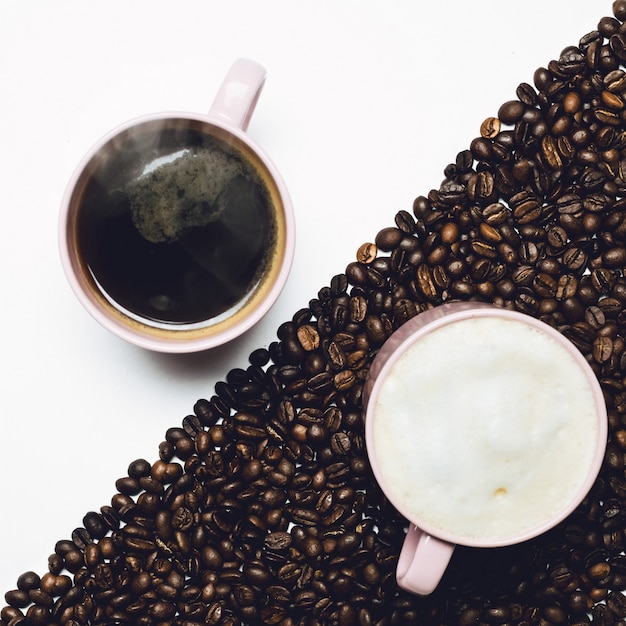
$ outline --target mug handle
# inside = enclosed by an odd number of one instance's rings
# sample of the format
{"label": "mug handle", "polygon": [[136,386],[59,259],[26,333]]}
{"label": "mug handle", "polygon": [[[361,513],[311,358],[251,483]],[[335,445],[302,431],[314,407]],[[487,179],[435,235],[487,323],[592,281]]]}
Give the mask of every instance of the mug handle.
{"label": "mug handle", "polygon": [[241,58],[235,61],[226,75],[209,111],[209,115],[230,126],[246,131],[265,82],[266,72],[264,67],[249,59]]}
{"label": "mug handle", "polygon": [[397,566],[396,576],[399,586],[405,590],[418,595],[427,595],[433,592],[441,580],[454,551],[455,545],[432,536],[414,525],[410,523],[400,554]]}

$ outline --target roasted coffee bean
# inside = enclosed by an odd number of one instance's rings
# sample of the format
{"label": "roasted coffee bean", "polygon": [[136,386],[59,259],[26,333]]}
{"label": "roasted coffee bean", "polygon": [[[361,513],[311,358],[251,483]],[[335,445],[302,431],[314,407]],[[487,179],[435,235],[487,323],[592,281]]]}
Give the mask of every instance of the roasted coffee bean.
{"label": "roasted coffee bean", "polygon": [[346,433],[340,432],[336,432],[331,438],[331,448],[334,453],[338,455],[348,455],[350,451],[351,447],[351,443],[350,438]]}
{"label": "roasted coffee bean", "polygon": [[452,206],[463,197],[465,190],[464,186],[458,183],[448,180],[447,179],[435,193],[439,202],[446,206]]}
{"label": "roasted coffee bean", "polygon": [[405,210],[401,210],[396,214],[395,219],[396,226],[403,232],[407,234],[413,233],[415,226],[415,220],[411,214]]}
{"label": "roasted coffee bean", "polygon": [[562,258],[563,266],[569,270],[575,271],[584,268],[587,262],[587,255],[581,248],[575,245],[569,245],[563,253]]}
{"label": "roasted coffee bean", "polygon": [[[336,374],[333,378],[333,383],[335,388],[339,391],[345,391],[350,388],[354,385],[356,381],[356,377],[355,373],[351,370],[342,370]],[[386,339],[386,333],[385,336]]]}
{"label": "roasted coffee bean", "polygon": [[529,264],[531,265],[537,262],[539,255],[539,249],[535,242],[531,241],[522,241],[518,253],[518,258],[521,263]]}
{"label": "roasted coffee bean", "polygon": [[556,296],[558,284],[554,277],[542,271],[535,276],[532,283],[535,291],[537,294],[545,298],[551,298]]}
{"label": "roasted coffee bean", "polygon": [[482,137],[493,138],[497,136],[500,131],[501,125],[499,119],[495,117],[489,117],[484,120],[480,127],[480,133]]}
{"label": "roasted coffee bean", "polygon": [[150,474],[151,468],[151,464],[147,461],[143,459],[139,459],[134,461],[129,465],[128,470],[128,475],[132,478],[138,479],[142,477]]}
{"label": "roasted coffee bean", "polygon": [[599,336],[595,338],[593,345],[593,358],[599,363],[603,363],[609,360],[613,353],[613,342],[609,337]]}
{"label": "roasted coffee bean", "polygon": [[608,294],[612,290],[616,280],[616,276],[613,271],[604,267],[593,269],[590,276],[591,286],[600,294]]}
{"label": "roasted coffee bean", "polygon": [[582,200],[575,192],[561,196],[556,203],[557,211],[561,214],[575,214],[580,212],[584,206]]}
{"label": "roasted coffee bean", "polygon": [[500,108],[498,112],[498,118],[505,124],[513,124],[519,120],[523,116],[526,107],[523,103],[517,100],[513,100],[505,103]]}
{"label": "roasted coffee bean", "polygon": [[320,516],[318,512],[314,510],[311,510],[299,507],[296,507],[291,510],[291,516],[293,520],[296,524],[301,524],[305,526],[313,526],[317,524],[320,520]]}
{"label": "roasted coffee bean", "polygon": [[613,268],[624,268],[626,265],[626,247],[615,247],[604,252],[602,259],[606,267]]}
{"label": "roasted coffee bean", "polygon": [[399,228],[393,227],[390,227],[383,229],[376,235],[375,244],[379,249],[384,251],[389,252],[399,244],[403,237],[403,232]]}
{"label": "roasted coffee bean", "polygon": [[115,484],[117,490],[121,493],[129,496],[138,494],[142,490],[138,479],[129,476],[118,479]]}
{"label": "roasted coffee bean", "polygon": [[31,602],[28,591],[16,589],[6,592],[4,597],[8,605],[17,608],[23,608],[28,606]]}
{"label": "roasted coffee bean", "polygon": [[359,263],[366,264],[373,262],[377,255],[377,246],[372,243],[363,243],[358,249],[356,254],[356,258]]}
{"label": "roasted coffee bean", "polygon": [[513,271],[511,275],[514,283],[519,286],[527,286],[531,284],[535,276],[535,270],[531,266],[527,265],[521,265]]}
{"label": "roasted coffee bean", "polygon": [[291,535],[289,533],[282,531],[276,531],[267,535],[264,540],[264,544],[269,550],[282,552],[283,551],[287,551],[291,545],[292,541]]}
{"label": "roasted coffee bean", "polygon": [[354,323],[358,323],[362,322],[367,314],[368,305],[366,297],[361,296],[357,295],[352,297],[349,301],[350,321]]}
{"label": "roasted coffee bean", "polygon": [[534,88],[530,84],[526,83],[521,83],[516,90],[516,95],[519,100],[526,105],[530,107],[535,106],[537,102],[537,94]]}
{"label": "roasted coffee bean", "polygon": [[563,161],[557,147],[557,143],[551,135],[545,135],[541,142],[541,155],[548,167],[553,170],[557,170],[561,169],[563,165]]}
{"label": "roasted coffee bean", "polygon": [[562,301],[574,297],[578,291],[578,281],[575,276],[568,274],[562,274],[558,279],[556,292],[555,296],[557,300]]}
{"label": "roasted coffee bean", "polygon": [[486,202],[494,199],[495,191],[495,181],[493,175],[487,171],[480,171],[468,181],[467,190],[468,196],[472,199],[481,202]]}
{"label": "roasted coffee bean", "polygon": [[606,603],[611,612],[615,617],[620,618],[626,617],[626,597],[622,593],[618,592],[612,592],[607,595]]}
{"label": "roasted coffee bean", "polygon": [[535,196],[523,193],[525,194],[517,194],[515,197],[511,198],[511,203],[513,207],[513,216],[517,221],[521,225],[529,224],[539,219],[542,214],[542,206],[538,199]]}

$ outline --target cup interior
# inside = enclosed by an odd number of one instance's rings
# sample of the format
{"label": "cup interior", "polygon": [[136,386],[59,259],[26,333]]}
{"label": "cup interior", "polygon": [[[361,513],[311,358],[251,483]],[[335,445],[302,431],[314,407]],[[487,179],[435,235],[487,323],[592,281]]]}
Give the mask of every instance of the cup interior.
{"label": "cup interior", "polygon": [[243,132],[202,116],[175,114],[146,117],[118,128],[96,145],[79,166],[68,187],[61,214],[60,235],[62,259],[70,284],[87,310],[107,328],[123,338],[144,347],[163,351],[180,352],[209,348],[232,339],[254,325],[271,307],[286,281],[293,255],[293,213],[285,184],[269,159]]}
{"label": "cup interior", "polygon": [[[391,337],[375,358],[364,390],[366,446],[375,476],[381,488],[395,507],[412,523],[433,536],[457,544],[479,547],[493,547],[518,543],[539,535],[563,520],[578,506],[594,483],[603,460],[607,434],[607,413],[601,388],[590,366],[574,345],[554,329],[529,316],[488,305],[455,303],[425,312],[410,320]],[[483,421],[480,414],[454,448],[455,435],[449,428],[459,423],[448,419],[449,408],[464,412],[463,385],[455,384],[456,366],[463,362],[462,350],[454,351],[454,358],[440,364],[451,376],[439,382],[432,378],[425,388],[417,378],[439,367],[433,364],[407,371],[416,361],[407,360],[407,355],[429,354],[423,338],[443,337],[436,331],[464,321],[475,320],[513,321],[550,338],[569,360],[567,372],[577,372],[586,387],[584,397],[590,407],[586,417],[589,429],[581,432],[586,457],[578,462],[576,449],[567,437],[568,417],[555,418],[555,429],[545,428],[561,451],[566,462],[583,466],[573,485],[568,485],[570,496],[553,510],[525,526],[506,525],[507,497],[511,502],[517,486],[507,492],[508,483],[490,485],[489,478],[508,462],[512,470],[520,467],[520,482],[524,480],[525,467],[529,465],[524,447],[533,443],[530,429],[537,429],[537,438],[543,434],[541,422],[550,422],[551,414],[538,414],[528,421],[529,425],[507,423],[509,416],[504,414],[494,422]],[[484,480],[494,501],[500,500],[503,504],[494,504],[493,527],[501,526],[502,532],[474,532],[469,523],[449,524],[443,514],[440,521],[410,503],[412,489],[424,495],[424,503],[432,493],[433,503],[445,498],[451,502],[447,520],[457,513],[469,519],[482,505],[482,500],[472,500],[460,490],[466,477],[470,484],[475,477],[474,458],[489,458],[492,453],[494,459],[485,465],[487,478],[479,477],[478,482]],[[499,387],[500,375],[497,371],[487,385],[480,383],[482,359],[477,359],[477,372],[466,372],[479,383],[470,387],[482,396],[475,406],[484,407],[484,416],[490,415],[488,406],[509,393],[509,389]],[[441,383],[439,392],[451,400],[441,400],[441,414],[429,414],[430,425],[416,435],[408,428],[398,424],[417,422],[416,413],[431,406],[419,396]],[[409,389],[414,407],[407,412],[407,416],[390,419],[380,408],[381,400],[403,393],[402,385]],[[528,394],[514,395],[506,407],[525,402],[536,391],[529,389]],[[545,470],[545,489],[549,490],[553,474]],[[477,349],[490,350],[489,345],[477,341]],[[525,506],[532,508],[538,503],[530,498]],[[404,409],[396,404],[392,410],[399,414]],[[403,461],[387,462],[390,455]],[[473,401],[468,404],[467,413],[473,412]],[[400,370],[405,376],[406,384],[397,375]],[[445,456],[454,449],[459,453],[454,456]],[[476,524],[484,523],[478,512]],[[559,403],[561,395],[559,390],[554,396]],[[516,419],[514,406],[509,419]],[[466,451],[470,460],[463,466]],[[501,432],[513,433],[505,439]],[[505,431],[499,430],[501,421]]]}

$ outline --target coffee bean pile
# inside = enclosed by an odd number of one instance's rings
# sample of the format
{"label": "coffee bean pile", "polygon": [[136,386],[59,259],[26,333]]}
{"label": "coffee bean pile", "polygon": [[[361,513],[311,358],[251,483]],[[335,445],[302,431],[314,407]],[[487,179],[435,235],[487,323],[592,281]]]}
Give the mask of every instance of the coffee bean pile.
{"label": "coffee bean pile", "polygon": [[[55,545],[46,574],[23,573],[6,596],[0,626],[49,625],[324,625],[460,624],[573,625],[626,624],[626,470],[626,70],[626,0],[615,0],[612,15],[534,75],[534,85],[521,83],[515,96],[481,125],[480,134],[445,170],[443,184],[396,214],[394,223],[356,251],[356,259],[278,330],[276,341],[251,353],[247,366],[231,370],[209,399],[199,400],[180,426],[168,429],[155,462],[133,461],[108,505],[85,515],[82,526]],[[567,336],[587,358],[602,385],[608,407],[610,434],[601,474],[581,506],[552,532],[522,545],[486,550],[458,548],[439,588],[428,598],[399,591],[393,575],[407,523],[383,497],[372,475],[364,446],[361,393],[373,356],[395,329],[420,312],[452,299],[485,301],[538,317]]]}

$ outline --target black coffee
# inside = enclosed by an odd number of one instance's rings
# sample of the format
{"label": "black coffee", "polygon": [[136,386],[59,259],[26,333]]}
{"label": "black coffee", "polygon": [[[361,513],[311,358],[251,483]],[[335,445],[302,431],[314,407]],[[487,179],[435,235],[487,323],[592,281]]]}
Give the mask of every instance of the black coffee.
{"label": "black coffee", "polygon": [[102,292],[118,307],[133,315],[159,323],[188,324],[214,319],[240,306],[258,285],[272,256],[276,226],[269,193],[261,177],[251,163],[226,142],[193,127],[193,122],[179,120],[164,127],[149,123],[126,133],[116,140],[109,157],[95,164],[86,183],[78,218],[78,245],[82,259]]}

